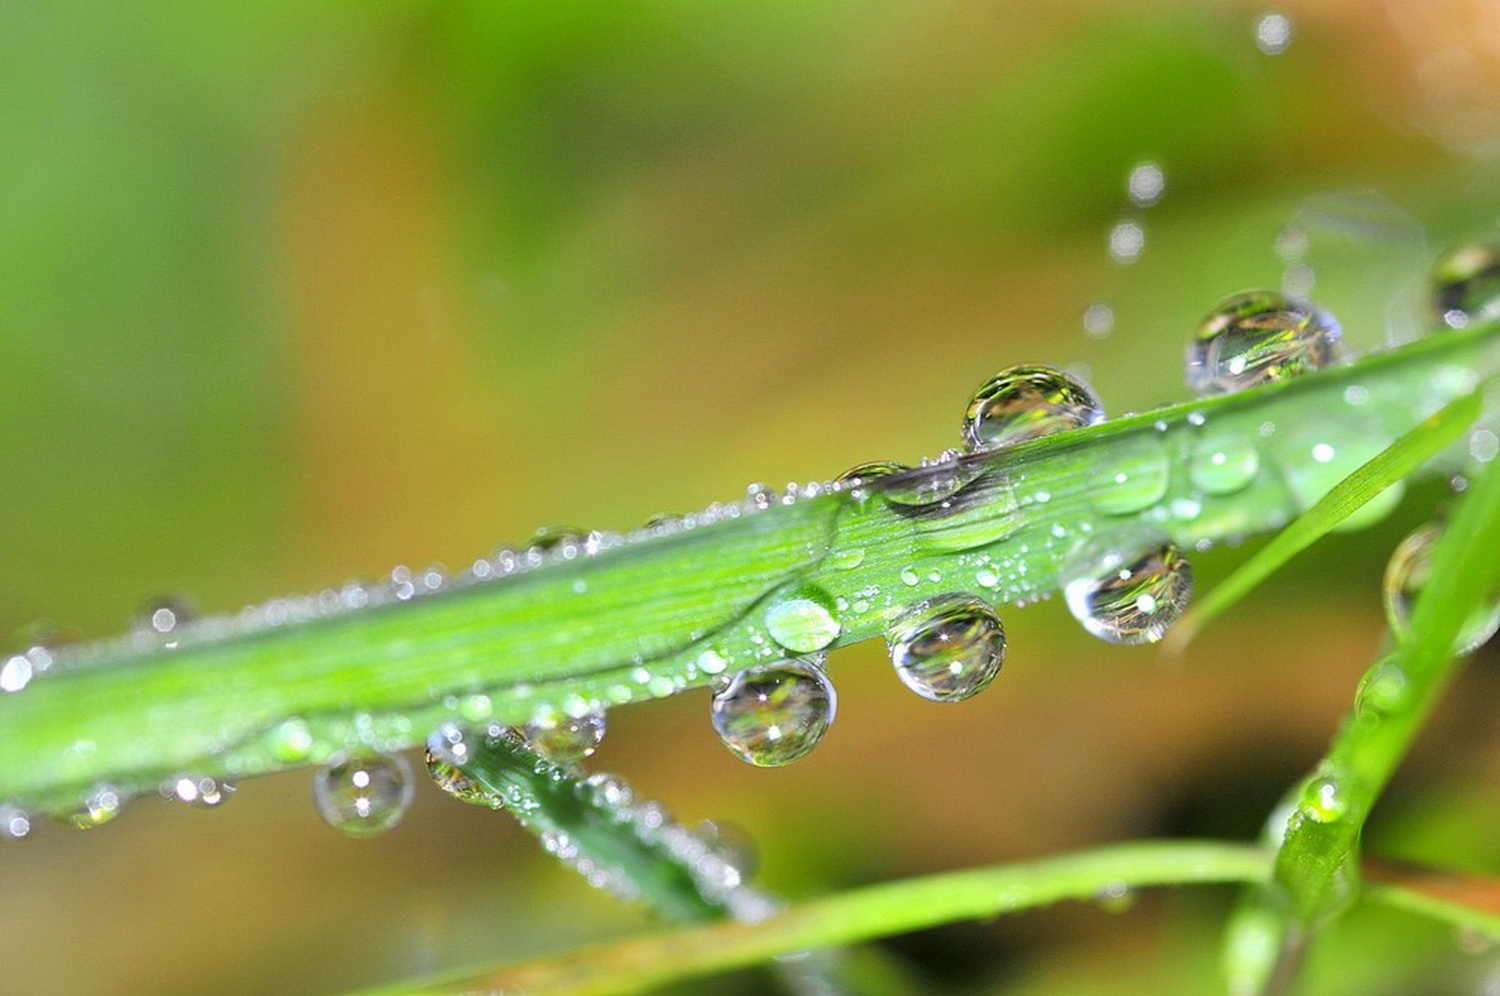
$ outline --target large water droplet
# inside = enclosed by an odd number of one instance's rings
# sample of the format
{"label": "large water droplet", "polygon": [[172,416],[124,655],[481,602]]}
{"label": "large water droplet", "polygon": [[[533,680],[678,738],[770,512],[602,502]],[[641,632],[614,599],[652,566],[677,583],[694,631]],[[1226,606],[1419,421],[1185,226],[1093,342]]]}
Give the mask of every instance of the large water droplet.
{"label": "large water droplet", "polygon": [[1098,511],[1120,515],[1138,512],[1158,502],[1166,493],[1170,475],[1170,464],[1167,450],[1161,439],[1155,436],[1121,440],[1108,449],[1098,468],[1096,483],[1090,494],[1090,502]]}
{"label": "large water droplet", "polygon": [[411,802],[414,790],[410,766],[402,755],[376,755],[336,758],[317,772],[314,779],[314,797],[319,812],[329,825],[355,837],[371,836],[391,829],[400,821]]}
{"label": "large water droplet", "polygon": [[1434,268],[1432,279],[1431,317],[1436,325],[1452,328],[1464,328],[1471,324],[1500,318],[1500,242],[1488,241],[1465,246],[1453,251],[1439,261]]}
{"label": "large water droplet", "polygon": [[972,452],[1015,444],[1054,433],[1096,424],[1104,418],[1103,407],[1088,388],[1062,371],[1042,366],[1017,366],[1003,370],[976,391],[968,407],[963,426],[964,439]]}
{"label": "large water droplet", "polygon": [[[1383,598],[1388,621],[1392,631],[1399,639],[1404,637],[1409,627],[1412,610],[1420,593],[1430,579],[1433,553],[1444,529],[1437,523],[1428,523],[1419,527],[1400,542],[1389,560],[1383,581]],[[1492,603],[1483,606],[1467,619],[1455,643],[1459,654],[1471,653],[1489,640],[1500,627],[1500,606]]]}
{"label": "large water droplet", "polygon": [[1158,642],[1186,607],[1192,585],[1191,566],[1175,546],[1164,541],[1141,552],[1141,544],[1115,545],[1106,540],[1085,549],[1062,573],[1064,599],[1075,618],[1092,634],[1118,645]]}
{"label": "large water droplet", "polygon": [[593,755],[602,742],[606,729],[606,719],[603,711],[590,711],[578,716],[563,715],[527,722],[522,731],[532,750],[553,763],[566,766],[579,764],[586,758]]}
{"label": "large water droplet", "polygon": [[796,761],[810,752],[824,736],[836,712],[836,698],[833,686],[821,668],[810,661],[795,660],[744,670],[732,676],[712,698],[712,721],[721,740],[735,755],[756,766],[780,766]]}
{"label": "large water droplet", "polygon": [[1252,439],[1238,432],[1208,428],[1193,442],[1189,460],[1189,477],[1194,486],[1209,494],[1218,495],[1232,494],[1248,486],[1258,473],[1260,464],[1259,453]]}
{"label": "large water droplet", "polygon": [[950,593],[923,600],[910,607],[889,628],[886,635],[893,664],[900,680],[914,692],[934,702],[962,701],[982,691],[994,680],[1005,660],[1007,645],[1003,624],[992,607],[968,593]]}
{"label": "large water droplet", "polygon": [[834,600],[823,589],[810,585],[799,585],[775,596],[765,610],[762,620],[768,632],[777,643],[794,653],[811,653],[827,647],[839,636],[842,627],[835,614]]}
{"label": "large water droplet", "polygon": [[1187,350],[1187,382],[1199,396],[1237,391],[1263,383],[1283,381],[1303,373],[1329,366],[1341,356],[1340,325],[1324,310],[1271,291],[1253,291],[1226,298],[1204,319]]}

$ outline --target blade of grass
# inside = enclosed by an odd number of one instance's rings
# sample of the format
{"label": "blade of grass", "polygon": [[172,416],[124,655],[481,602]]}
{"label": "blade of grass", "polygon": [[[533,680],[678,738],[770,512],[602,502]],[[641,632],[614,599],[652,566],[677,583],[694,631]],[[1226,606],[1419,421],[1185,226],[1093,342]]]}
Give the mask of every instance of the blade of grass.
{"label": "blade of grass", "polygon": [[1068,900],[1090,900],[1108,890],[1166,885],[1259,881],[1270,873],[1270,852],[1253,846],[1193,841],[1152,841],[1124,844],[1024,863],[946,873],[866,887],[806,902],[757,924],[721,923],[596,946],[562,956],[495,969],[467,969],[438,980],[371,990],[381,994],[473,990],[588,994],[623,993],[761,963],[779,954],[858,942],[958,921],[1021,911]]}
{"label": "blade of grass", "polygon": [[1263,548],[1236,568],[1233,573],[1193,605],[1173,627],[1164,649],[1180,653],[1204,626],[1245,597],[1273,573],[1391,485],[1406,478],[1461,437],[1482,412],[1482,395],[1477,391],[1456,400],[1422,422],[1348,476],[1307,511],[1274,536]]}

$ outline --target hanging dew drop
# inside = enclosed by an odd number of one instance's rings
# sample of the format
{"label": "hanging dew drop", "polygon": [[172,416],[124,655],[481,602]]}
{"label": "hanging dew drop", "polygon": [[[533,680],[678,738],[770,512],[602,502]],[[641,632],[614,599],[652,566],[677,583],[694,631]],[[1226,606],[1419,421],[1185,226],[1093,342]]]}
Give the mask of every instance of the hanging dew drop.
{"label": "hanging dew drop", "polygon": [[66,816],[66,821],[78,829],[91,829],[105,824],[113,820],[118,814],[125,800],[121,792],[113,786],[106,784],[100,784],[91,789],[81,801],[78,807]]}
{"label": "hanging dew drop", "polygon": [[1088,632],[1109,642],[1128,645],[1158,642],[1185,608],[1193,586],[1190,563],[1173,544],[1166,542],[1145,546],[1138,542],[1116,546],[1106,537],[1085,549],[1062,573],[1062,591],[1069,610]]}
{"label": "hanging dew drop", "polygon": [[713,697],[711,711],[714,727],[725,747],[742,759],[759,767],[784,766],[803,757],[821,741],[834,717],[837,703],[834,688],[820,666],[808,660],[793,660],[745,670],[733,675]]}
{"label": "hanging dew drop", "polygon": [[1309,782],[1303,794],[1299,810],[1308,818],[1318,823],[1333,823],[1348,814],[1348,801],[1342,786],[1338,780],[1332,777],[1318,777]]}
{"label": "hanging dew drop", "polygon": [[183,774],[167,781],[161,787],[161,795],[169,801],[178,801],[201,808],[216,808],[224,803],[235,791],[235,785],[205,775]]}
{"label": "hanging dew drop", "polygon": [[1437,263],[1433,271],[1430,310],[1433,325],[1460,330],[1472,324],[1500,318],[1500,242],[1488,241],[1465,246],[1451,252]]}
{"label": "hanging dew drop", "polygon": [[330,826],[354,837],[372,836],[387,831],[399,823],[413,797],[414,789],[410,766],[403,756],[375,754],[361,757],[340,756],[321,768],[314,777],[314,797],[319,813]]}
{"label": "hanging dew drop", "polygon": [[1104,416],[1102,406],[1088,388],[1062,371],[1040,366],[1016,366],[1002,371],[979,388],[970,401],[963,424],[963,435],[970,452],[976,452],[1011,445],[1055,433],[1097,424]]}
{"label": "hanging dew drop", "polygon": [[901,615],[887,631],[886,638],[897,676],[909,689],[934,702],[954,702],[968,699],[990,685],[1004,664],[1007,648],[1006,636],[1000,618],[992,607],[968,593],[950,593],[918,602]]}
{"label": "hanging dew drop", "polygon": [[468,804],[496,808],[503,806],[503,798],[486,790],[461,770],[459,766],[469,759],[469,749],[465,732],[449,723],[431,734],[428,738],[425,753],[425,760],[429,774],[440,789],[457,800]]}
{"label": "hanging dew drop", "polygon": [[606,731],[605,714],[601,711],[588,711],[579,716],[551,716],[544,719],[534,719],[523,726],[522,732],[531,749],[544,758],[558,765],[567,766],[576,765],[594,754],[602,742]]}
{"label": "hanging dew drop", "polygon": [[773,598],[763,614],[763,622],[768,633],[778,644],[794,653],[809,653],[824,649],[836,640],[842,628],[835,614],[834,600],[823,589],[811,585],[799,585]]}
{"label": "hanging dew drop", "polygon": [[1233,392],[1265,383],[1282,381],[1332,365],[1342,354],[1340,326],[1327,311],[1264,289],[1235,295],[1221,302],[1202,322],[1187,350],[1187,383],[1198,396]]}
{"label": "hanging dew drop", "polygon": [[[1438,523],[1427,523],[1417,528],[1398,544],[1387,565],[1383,580],[1383,600],[1389,626],[1397,639],[1404,639],[1409,629],[1411,614],[1418,597],[1430,578],[1433,553],[1444,530]],[[1500,627],[1500,605],[1492,603],[1483,606],[1466,621],[1457,638],[1456,653],[1470,654],[1489,641]]]}
{"label": "hanging dew drop", "polygon": [[32,827],[31,817],[24,810],[12,805],[0,805],[0,838],[17,840],[25,838],[31,833]]}

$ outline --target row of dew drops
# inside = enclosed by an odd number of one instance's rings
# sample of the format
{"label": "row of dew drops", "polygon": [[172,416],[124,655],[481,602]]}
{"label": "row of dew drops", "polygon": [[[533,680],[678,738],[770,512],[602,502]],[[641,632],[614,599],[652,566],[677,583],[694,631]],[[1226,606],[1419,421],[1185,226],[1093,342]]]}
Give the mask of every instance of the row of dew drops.
{"label": "row of dew drops", "polygon": [[[815,748],[835,718],[836,694],[822,664],[841,627],[821,592],[795,590],[771,602],[764,619],[767,631],[792,657],[720,676],[711,700],[712,723],[722,741],[735,755],[757,766],[789,765]],[[841,475],[831,486],[863,501],[874,495],[894,504],[918,505],[944,501],[968,482],[959,458],[1102,422],[1103,408],[1088,387],[1060,370],[1020,365],[1001,372],[979,387],[967,406],[962,428],[965,447],[924,462],[925,475],[891,461],[862,464]],[[1198,395],[1215,395],[1288,379],[1342,360],[1339,323],[1321,308],[1271,290],[1232,295],[1212,310],[1192,337],[1187,352],[1187,383]],[[885,636],[896,675],[912,691],[935,702],[961,702],[986,688],[1000,672],[1008,650],[1004,627],[993,606],[966,591],[925,597],[896,614]],[[1159,641],[1186,606],[1192,583],[1191,565],[1173,544],[1161,540],[1142,550],[1088,548],[1060,580],[1066,605],[1087,631],[1112,643],[1131,644]],[[398,755],[343,755],[323,765],[314,782],[317,807],[329,823],[358,836],[393,827],[412,798],[409,768]],[[630,535],[545,529],[525,552],[504,550],[476,564],[463,579],[472,583],[529,569],[817,495],[827,484],[777,493],[755,484],[742,504],[715,505],[694,516],[658,516]],[[1431,310],[1435,326],[1455,329],[1500,318],[1500,241],[1461,247],[1435,268]],[[356,585],[304,599],[279,599],[243,614],[242,623],[266,625],[439,591],[448,581],[436,568],[418,574],[399,568],[386,586]],[[604,714],[536,718],[519,732],[536,752],[558,764],[574,764],[593,753],[605,734]],[[1398,634],[1427,571],[1439,527],[1430,524],[1406,539],[1393,556],[1384,586],[1387,611]],[[144,613],[132,639],[170,648],[182,640],[213,638],[224,622],[203,620],[195,634],[191,614],[180,602],[163,602]],[[217,807],[233,793],[232,784],[189,771],[162,782],[162,797],[198,806]],[[40,642],[0,663],[0,692],[17,693],[53,664],[52,649]],[[101,784],[63,819],[81,828],[111,821],[125,800],[120,790]],[[1231,490],[1248,482],[1257,470],[1252,451],[1247,459],[1220,457],[1218,484]],[[0,836],[26,837],[32,817],[17,807],[0,804]],[[1492,613],[1470,626],[1465,646],[1477,646],[1491,635],[1500,616]],[[1476,460],[1493,459],[1495,447],[1470,443]]]}

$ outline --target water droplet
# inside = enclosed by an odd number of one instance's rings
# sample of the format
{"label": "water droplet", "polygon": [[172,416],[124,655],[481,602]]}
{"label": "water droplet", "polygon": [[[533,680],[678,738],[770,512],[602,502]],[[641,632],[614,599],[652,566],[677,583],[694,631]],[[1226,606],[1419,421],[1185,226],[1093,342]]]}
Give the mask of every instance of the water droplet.
{"label": "water droplet", "polygon": [[355,837],[371,836],[389,830],[400,822],[413,797],[414,789],[410,766],[403,756],[375,754],[361,757],[340,756],[321,768],[314,777],[314,798],[320,814],[329,825]]}
{"label": "water droplet", "polygon": [[461,770],[458,765],[469,759],[469,749],[465,732],[450,724],[432,733],[428,739],[425,752],[425,760],[429,774],[437,786],[447,794],[466,804],[497,808],[504,804],[501,797],[486,790]]}
{"label": "water droplet", "polygon": [[1062,371],[1040,366],[1016,366],[1002,371],[979,388],[970,402],[963,425],[963,434],[970,451],[980,451],[1015,444],[1054,433],[1097,424],[1105,417],[1101,405],[1087,387]]}
{"label": "water droplet", "polygon": [[1500,242],[1480,242],[1454,250],[1440,260],[1434,268],[1432,279],[1431,317],[1436,326],[1458,329],[1465,328],[1471,324],[1500,318]]}
{"label": "water droplet", "polygon": [[1136,891],[1131,889],[1125,882],[1115,881],[1104,885],[1095,894],[1095,900],[1104,912],[1117,913],[1123,913],[1129,911],[1135,904],[1137,897]]}
{"label": "water droplet", "polygon": [[1194,486],[1209,494],[1222,495],[1234,493],[1248,486],[1254,479],[1259,470],[1260,462],[1259,454],[1253,441],[1244,435],[1231,431],[1218,431],[1209,429],[1193,441],[1189,459],[1189,478]]}
{"label": "water droplet", "polygon": [[79,829],[91,829],[108,823],[117,816],[124,801],[121,791],[110,785],[101,784],[94,787],[81,801],[79,807],[67,815],[67,822]]}
{"label": "water droplet", "polygon": [[1088,547],[1062,572],[1064,598],[1072,614],[1090,633],[1114,644],[1157,643],[1185,608],[1192,588],[1192,571],[1186,559],[1174,545],[1165,541],[1149,547],[1142,554],[1140,541],[1126,546],[1113,545],[1107,536]]}
{"label": "water droplet", "polygon": [[758,867],[758,855],[754,839],[745,829],[736,824],[719,820],[705,820],[696,825],[692,832],[710,851],[729,868],[733,870],[736,881],[728,883],[731,888],[747,882]]}
{"label": "water droplet", "polygon": [[0,805],[0,838],[15,839],[22,839],[30,834],[32,827],[31,817],[24,810],[12,805]]}
{"label": "water droplet", "polygon": [[768,633],[781,646],[795,653],[808,653],[820,650],[830,645],[840,634],[842,627],[835,615],[833,599],[823,589],[810,585],[799,585],[774,597],[765,610],[763,620]]}
{"label": "water droplet", "polygon": [[1255,42],[1261,52],[1268,55],[1278,55],[1283,53],[1291,43],[1293,30],[1291,21],[1284,13],[1265,13],[1255,23]]}
{"label": "water droplet", "polygon": [[601,743],[606,731],[606,720],[603,711],[589,711],[580,716],[558,716],[532,720],[525,725],[522,732],[531,748],[544,758],[558,765],[571,766],[594,754]]}
{"label": "water droplet", "polygon": [[165,799],[178,801],[204,808],[214,808],[226,801],[235,792],[235,786],[228,782],[222,782],[212,777],[199,774],[183,774],[167,781],[161,787],[161,794]]}
{"label": "water droplet", "polygon": [[268,745],[273,755],[280,760],[293,763],[304,760],[309,756],[313,746],[313,737],[307,723],[300,718],[294,718],[283,721],[273,728],[268,735]]}
{"label": "water droplet", "polygon": [[540,553],[545,553],[556,550],[561,552],[566,548],[577,548],[586,541],[587,535],[584,531],[576,527],[560,525],[550,525],[538,529],[531,539],[530,548]]}
{"label": "water droplet", "polygon": [[834,688],[819,665],[806,660],[794,660],[745,670],[733,675],[712,698],[712,721],[721,740],[735,755],[756,766],[780,766],[796,761],[812,750],[825,734],[837,711]]}
{"label": "water droplet", "polygon": [[924,600],[908,608],[887,630],[886,637],[896,674],[908,688],[925,698],[938,702],[962,701],[985,689],[999,673],[1006,656],[1007,644],[1003,625],[994,608],[968,593],[951,593]]}
{"label": "water droplet", "polygon": [[1145,230],[1137,221],[1125,220],[1118,223],[1110,230],[1108,238],[1108,251],[1112,260],[1118,264],[1127,265],[1136,261],[1144,251],[1146,240]]}
{"label": "water droplet", "polygon": [[1335,319],[1324,310],[1271,291],[1253,291],[1232,296],[1219,304],[1203,321],[1189,346],[1187,360],[1187,383],[1199,395],[1233,392],[1264,383],[1281,381],[1333,364],[1341,355],[1341,331]]}
{"label": "water droplet", "polygon": [[177,645],[176,637],[181,628],[197,618],[197,613],[181,598],[165,597],[151,602],[139,615],[136,622],[136,631],[144,634],[162,638],[169,649]]}
{"label": "water droplet", "polygon": [[1319,777],[1309,782],[1303,793],[1300,810],[1308,818],[1319,823],[1331,823],[1343,817],[1348,811],[1348,802],[1342,787],[1338,780],[1332,777]]}
{"label": "water droplet", "polygon": [[1160,166],[1153,162],[1147,161],[1138,164],[1132,168],[1128,176],[1126,186],[1127,194],[1132,202],[1139,207],[1148,207],[1155,204],[1164,193],[1165,176]]}
{"label": "water droplet", "polygon": [[[1433,553],[1444,529],[1437,523],[1427,523],[1417,528],[1398,544],[1387,565],[1383,581],[1383,598],[1388,622],[1393,633],[1399,639],[1404,638],[1408,630],[1412,611],[1419,595],[1430,578]],[[1456,641],[1457,652],[1461,654],[1471,653],[1489,640],[1500,627],[1500,605],[1490,604],[1481,607],[1465,623]]]}
{"label": "water droplet", "polygon": [[1084,312],[1082,322],[1085,333],[1092,338],[1101,339],[1106,337],[1113,331],[1115,323],[1115,313],[1111,306],[1102,302],[1095,302],[1087,307]]}
{"label": "water droplet", "polygon": [[1404,705],[1408,694],[1409,682],[1403,668],[1389,662],[1382,662],[1366,673],[1361,682],[1356,698],[1357,708],[1380,714],[1395,712]]}
{"label": "water droplet", "polygon": [[3,665],[0,665],[0,692],[12,693],[20,691],[28,685],[34,676],[35,670],[31,661],[26,655],[16,654],[8,657]]}
{"label": "water droplet", "polygon": [[1170,473],[1168,453],[1161,438],[1153,436],[1139,437],[1117,441],[1110,449],[1099,467],[1095,486],[1090,493],[1090,504],[1103,513],[1121,515],[1137,512],[1158,502],[1166,494]]}

